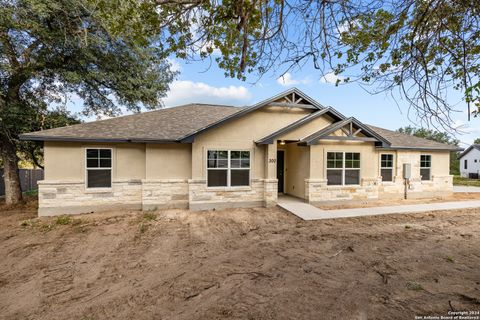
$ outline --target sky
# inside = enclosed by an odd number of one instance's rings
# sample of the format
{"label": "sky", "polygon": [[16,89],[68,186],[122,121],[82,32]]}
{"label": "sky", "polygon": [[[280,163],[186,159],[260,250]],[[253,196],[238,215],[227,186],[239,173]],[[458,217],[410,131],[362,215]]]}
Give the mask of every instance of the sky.
{"label": "sky", "polygon": [[[316,69],[307,65],[297,71],[285,74],[283,78],[279,77],[283,70],[271,72],[260,79],[256,76],[248,77],[246,81],[225,77],[223,71],[217,67],[214,61],[204,61],[186,62],[172,58],[170,62],[173,68],[180,72],[177,78],[170,86],[170,90],[164,101],[165,107],[171,107],[194,102],[243,106],[250,105],[275,95],[292,87],[296,87],[325,106],[332,106],[346,116],[353,116],[364,123],[382,127],[393,130],[409,125],[418,127],[413,114],[408,117],[408,104],[399,97],[384,93],[373,95],[356,83],[352,83],[335,86],[336,76],[332,73],[322,77]],[[455,137],[461,141],[460,146],[465,148],[471,144],[475,138],[480,137],[480,118],[474,118],[469,122],[467,118],[466,103],[458,103],[455,108],[464,109],[453,115],[455,126],[461,128],[462,134],[456,133]],[[69,107],[71,111],[78,112],[81,108],[81,103],[77,100],[73,99]],[[453,92],[448,95],[456,96],[460,97],[459,93]],[[89,121],[93,119],[85,119]]]}

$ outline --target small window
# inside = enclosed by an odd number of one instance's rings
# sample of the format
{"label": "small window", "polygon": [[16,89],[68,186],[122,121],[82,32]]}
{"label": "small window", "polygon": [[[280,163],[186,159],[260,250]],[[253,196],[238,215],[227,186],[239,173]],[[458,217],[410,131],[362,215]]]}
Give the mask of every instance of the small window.
{"label": "small window", "polygon": [[380,172],[382,179],[382,181],[392,182],[393,180],[394,173],[393,172],[394,167],[393,166],[393,154],[381,154],[381,168]]}
{"label": "small window", "polygon": [[112,149],[86,149],[86,175],[87,183],[86,181],[87,188],[111,188],[112,163]]}
{"label": "small window", "polygon": [[360,184],[360,153],[350,152],[327,152],[327,185],[356,185]]}
{"label": "small window", "polygon": [[421,155],[420,158],[420,170],[421,180],[431,180],[431,155]]}
{"label": "small window", "polygon": [[477,159],[475,159],[474,162],[477,163]]}
{"label": "small window", "polygon": [[468,161],[466,158],[464,161],[464,169],[468,169]]}
{"label": "small window", "polygon": [[249,186],[250,182],[250,151],[211,150],[210,150],[207,153],[207,187]]}

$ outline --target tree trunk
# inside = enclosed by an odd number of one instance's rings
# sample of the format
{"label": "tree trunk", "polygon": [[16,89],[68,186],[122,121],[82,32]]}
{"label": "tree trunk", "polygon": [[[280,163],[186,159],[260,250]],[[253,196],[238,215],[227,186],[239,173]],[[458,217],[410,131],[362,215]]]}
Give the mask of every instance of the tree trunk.
{"label": "tree trunk", "polygon": [[6,204],[17,204],[23,202],[21,190],[20,180],[18,166],[18,158],[17,158],[15,145],[9,140],[4,138],[0,142],[0,146],[4,168],[4,177],[3,177],[5,184],[5,194]]}

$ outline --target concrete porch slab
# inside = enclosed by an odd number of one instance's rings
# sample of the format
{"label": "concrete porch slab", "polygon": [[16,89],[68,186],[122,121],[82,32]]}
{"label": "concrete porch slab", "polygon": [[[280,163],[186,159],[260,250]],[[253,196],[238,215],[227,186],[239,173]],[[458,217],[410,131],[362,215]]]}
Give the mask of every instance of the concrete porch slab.
{"label": "concrete porch slab", "polygon": [[320,209],[305,202],[301,199],[285,196],[278,197],[277,205],[282,208],[290,212],[304,220],[312,220],[329,219],[355,217],[402,213],[415,213],[431,211],[448,210],[474,208],[480,208],[480,200],[465,201],[445,202],[422,204],[403,205],[378,207],[348,209],[328,210]]}

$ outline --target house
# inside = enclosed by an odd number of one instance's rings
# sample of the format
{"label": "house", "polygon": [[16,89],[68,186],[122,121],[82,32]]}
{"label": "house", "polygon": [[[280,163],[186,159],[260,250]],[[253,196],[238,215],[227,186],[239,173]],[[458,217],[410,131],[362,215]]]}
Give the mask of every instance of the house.
{"label": "house", "polygon": [[346,117],[331,107],[325,107],[295,88],[248,107],[193,104],[25,134],[20,139],[44,141],[45,180],[39,184],[39,215],[69,214],[114,209],[133,209],[188,208],[192,210],[235,207],[274,206],[280,193],[301,198],[310,203],[354,201],[367,199],[402,198],[404,194],[403,163],[411,164],[412,176],[408,184],[408,196],[417,198],[447,195],[452,192],[452,178],[449,174],[449,155],[456,147],[399,133],[365,124],[352,117]]}
{"label": "house", "polygon": [[474,144],[469,147],[462,153],[459,155],[460,165],[460,173],[462,177],[479,179],[480,169],[480,144]]}

